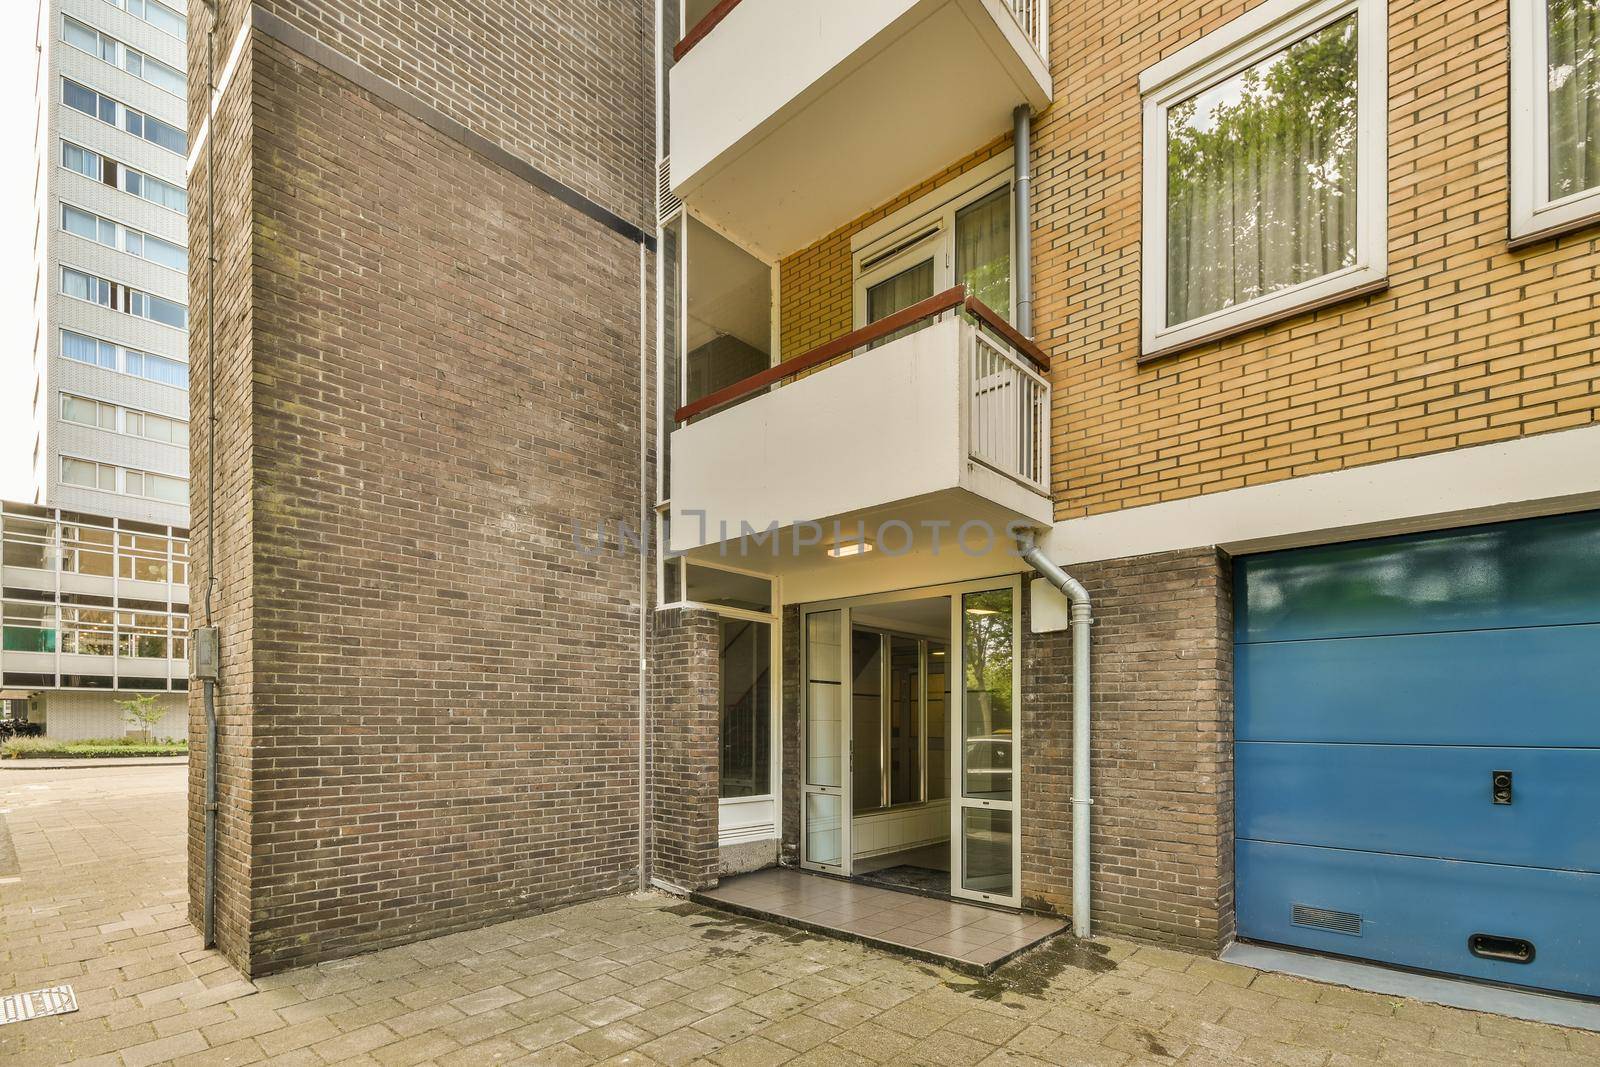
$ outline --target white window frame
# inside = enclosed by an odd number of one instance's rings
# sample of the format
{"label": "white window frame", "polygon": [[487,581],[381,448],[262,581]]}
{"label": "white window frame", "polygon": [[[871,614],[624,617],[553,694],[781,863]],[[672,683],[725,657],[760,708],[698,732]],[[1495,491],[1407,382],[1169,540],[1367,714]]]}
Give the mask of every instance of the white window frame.
{"label": "white window frame", "polygon": [[[61,200],[60,230],[64,233],[108,247],[149,264],[154,267],[187,277],[187,267],[181,268],[170,266],[146,255],[141,251],[132,251],[130,238],[137,238],[143,241],[152,241],[167,245],[183,253],[187,264],[188,251],[187,247],[137,228],[65,200]],[[67,210],[74,210],[113,227],[115,238],[114,243],[108,245],[96,238],[89,238],[68,229],[66,225]]]}
{"label": "white window frame", "polygon": [[[105,92],[62,74],[60,101],[64,106],[81,114],[88,114],[65,103],[66,85],[69,81],[96,95],[97,105],[92,118],[150,144],[158,149],[183,156],[183,153],[170,148],[144,135],[144,121],[152,120],[172,128],[184,134],[187,142],[187,131],[125,104]],[[113,105],[116,122],[106,123],[99,110],[98,100],[107,100]],[[131,113],[140,117],[141,132],[136,134],[127,128],[127,116]]]}
{"label": "white window frame", "polygon": [[[62,295],[70,299],[78,299],[120,314],[126,314],[167,328],[187,330],[189,318],[189,305],[135,288],[124,283],[113,282],[81,269],[62,264]],[[73,296],[65,291],[65,272],[69,270],[110,286],[110,302],[106,304]],[[162,300],[181,308],[184,313],[184,325],[177,326],[163,322],[148,313],[149,302],[152,298]],[[136,301],[143,303],[145,311],[134,311],[133,306]],[[119,307],[119,288],[122,293]]]}
{"label": "white window frame", "polygon": [[[661,577],[657,589],[657,610],[680,608],[695,608],[749,619],[774,620],[781,614],[780,579],[774,574],[721,562],[713,563],[669,551],[664,540],[659,543],[658,561],[661,569]],[[736,607],[692,600],[688,598],[685,564],[708,570],[726,572],[757,578],[770,583],[772,606],[769,611]],[[679,597],[670,600],[665,597],[665,568],[674,563],[679,565]],[[658,522],[658,537],[662,528]]]}
{"label": "white window frame", "polygon": [[[59,458],[59,482],[64,485],[97,492],[108,492],[122,494],[122,469],[115,464],[63,454]],[[93,465],[96,469],[96,485],[92,487],[68,480],[66,476],[67,464],[76,462]],[[101,470],[108,470],[112,472],[113,489],[105,489],[99,485]]]}
{"label": "white window frame", "polygon": [[1600,220],[1600,186],[1555,200],[1549,199],[1548,34],[1548,3],[1544,0],[1510,0],[1510,238],[1513,244],[1527,243]]}
{"label": "white window frame", "polygon": [[[1384,0],[1269,0],[1144,71],[1139,78],[1143,105],[1143,235],[1141,356],[1147,357],[1197,345],[1383,287],[1387,273],[1387,9]],[[1357,253],[1354,265],[1171,327],[1166,324],[1167,154],[1166,134],[1169,109],[1352,13],[1357,16],[1358,42]]]}
{"label": "white window frame", "polygon": [[[86,179],[104,185],[105,164],[110,163],[117,169],[117,189],[160,209],[187,218],[187,191],[171,183],[128,165],[103,153],[83,146],[65,138],[60,138],[61,153],[58,163],[62,169]],[[185,194],[185,208],[181,210],[147,196],[142,192],[134,193],[128,186],[128,175],[138,175],[142,183],[157,183]],[[95,158],[98,163],[95,175],[85,174],[68,164],[66,158],[68,149],[75,149]]]}
{"label": "white window frame", "polygon": [[[175,35],[161,26],[147,18],[142,14],[137,14],[130,10],[125,0],[106,0],[107,3],[124,11],[132,17],[146,23],[159,32],[180,41],[186,41],[186,36]],[[187,32],[187,12],[177,10],[168,4],[157,2],[155,6],[163,8],[182,21]],[[146,0],[147,5],[152,1]]]}
{"label": "white window frame", "polygon": [[[955,286],[955,218],[959,211],[1000,189],[1012,187],[1013,167],[1009,157],[998,156],[941,185],[875,225],[863,230],[852,239],[852,323],[855,330],[867,325],[867,289],[928,258],[935,260],[932,296]],[[1012,266],[1010,305],[1015,305],[1016,221],[1014,206],[1010,218]],[[927,236],[893,256],[879,260],[884,253],[926,232]]]}
{"label": "white window frame", "polygon": [[[58,341],[60,358],[82,365],[113,373],[125,375],[133,379],[163,388],[168,388],[187,393],[188,388],[134,373],[128,369],[130,354],[145,358],[153,358],[184,366],[187,374],[188,364],[184,361],[138,349],[132,349],[77,330],[60,328]],[[87,339],[113,348],[116,354],[114,365],[107,367],[97,362],[89,363],[64,355],[65,337],[69,332]]]}
{"label": "white window frame", "polygon": [[[782,711],[783,673],[781,617],[777,611],[769,615],[710,606],[719,616],[762,623],[768,626],[769,648],[769,791],[763,794],[741,797],[722,797],[718,797],[719,829],[719,847],[771,839],[782,839],[782,762],[783,736]],[[720,780],[720,735],[717,761]]]}
{"label": "white window frame", "polygon": [[[71,487],[99,492],[110,492],[120,495],[170,504],[178,503],[158,496],[149,495],[144,492],[142,479],[146,476],[163,478],[189,486],[190,478],[138,468],[128,468],[107,462],[62,454],[59,458],[60,483]],[[92,463],[96,468],[97,487],[84,486],[67,480],[65,476],[66,466],[69,462]],[[103,469],[112,471],[115,484],[115,489],[105,489],[98,486],[99,472]],[[140,476],[141,492],[135,493],[130,490],[129,477],[135,475]]]}
{"label": "white window frame", "polygon": [[[144,64],[151,63],[182,79],[185,73],[131,46],[90,24],[63,12],[62,16],[61,39],[64,44],[126,73],[177,99],[185,99],[184,94],[177,93],[158,82],[143,76]],[[92,53],[78,45],[68,37],[67,24],[69,20],[95,35],[100,49]],[[127,68],[129,55],[138,57],[140,64],[140,73],[135,73]],[[107,59],[103,52],[108,45],[115,59]]]}
{"label": "white window frame", "polygon": [[[183,428],[186,435],[189,430],[189,420],[145,409],[133,408],[80,391],[61,390],[58,394],[60,400],[59,417],[62,422],[70,425],[96,429],[158,444],[188,449],[188,442],[169,441],[150,435],[142,430],[136,432],[129,426],[136,418],[140,420],[157,419]],[[100,425],[97,420],[94,424],[84,423],[68,417],[66,410],[69,399],[111,408],[114,414],[114,425],[109,427]]]}

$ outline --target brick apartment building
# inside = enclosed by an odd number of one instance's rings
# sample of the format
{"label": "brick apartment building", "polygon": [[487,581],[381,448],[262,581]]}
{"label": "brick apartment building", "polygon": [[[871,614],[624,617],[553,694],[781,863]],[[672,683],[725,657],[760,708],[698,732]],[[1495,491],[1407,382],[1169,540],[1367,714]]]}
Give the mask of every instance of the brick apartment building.
{"label": "brick apartment building", "polygon": [[[220,640],[216,913],[217,944],[249,974],[355,953],[653,883],[689,892],[770,864],[937,891],[992,907],[1069,914],[1095,928],[1216,953],[1238,938],[1543,989],[1600,995],[1583,946],[1599,930],[1600,842],[1572,815],[1598,800],[1595,657],[1600,650],[1600,352],[1595,3],[1443,4],[1357,0],[1050,5],[1041,0],[669,0],[663,5],[224,0],[190,10],[191,245],[215,255],[191,280],[193,403],[216,417],[193,441],[195,614],[210,576]],[[205,773],[195,774],[191,812],[194,917],[205,910]],[[206,710],[196,686],[190,730],[205,768]]]}

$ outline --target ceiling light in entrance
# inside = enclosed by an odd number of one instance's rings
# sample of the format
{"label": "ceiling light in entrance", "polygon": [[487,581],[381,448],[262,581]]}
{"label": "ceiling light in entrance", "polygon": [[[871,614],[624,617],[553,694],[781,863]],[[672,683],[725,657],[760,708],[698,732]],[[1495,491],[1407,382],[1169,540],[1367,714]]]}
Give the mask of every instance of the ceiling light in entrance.
{"label": "ceiling light in entrance", "polygon": [[847,542],[836,544],[827,550],[828,555],[835,558],[840,558],[863,554],[872,550],[872,546],[868,543],[863,541]]}

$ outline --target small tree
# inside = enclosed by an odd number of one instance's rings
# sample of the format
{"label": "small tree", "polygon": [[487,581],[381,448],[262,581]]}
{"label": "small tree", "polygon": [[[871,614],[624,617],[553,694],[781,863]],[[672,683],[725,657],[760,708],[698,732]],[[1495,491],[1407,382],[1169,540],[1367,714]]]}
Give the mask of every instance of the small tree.
{"label": "small tree", "polygon": [[160,705],[154,695],[144,694],[125,700],[118,700],[117,704],[123,709],[125,721],[129,724],[140,728],[146,741],[154,741],[154,727],[165,717],[166,709]]}

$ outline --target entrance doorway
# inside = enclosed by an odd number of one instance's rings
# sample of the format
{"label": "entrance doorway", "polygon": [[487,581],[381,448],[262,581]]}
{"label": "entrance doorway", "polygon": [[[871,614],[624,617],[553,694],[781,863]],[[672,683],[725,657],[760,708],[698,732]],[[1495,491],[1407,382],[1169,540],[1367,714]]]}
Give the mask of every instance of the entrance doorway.
{"label": "entrance doorway", "polygon": [[1019,736],[1015,699],[1019,686],[1017,643],[1018,580],[1009,578],[815,604],[802,609],[803,743],[801,817],[802,866],[895,888],[1014,906],[1020,904],[1017,799]]}

